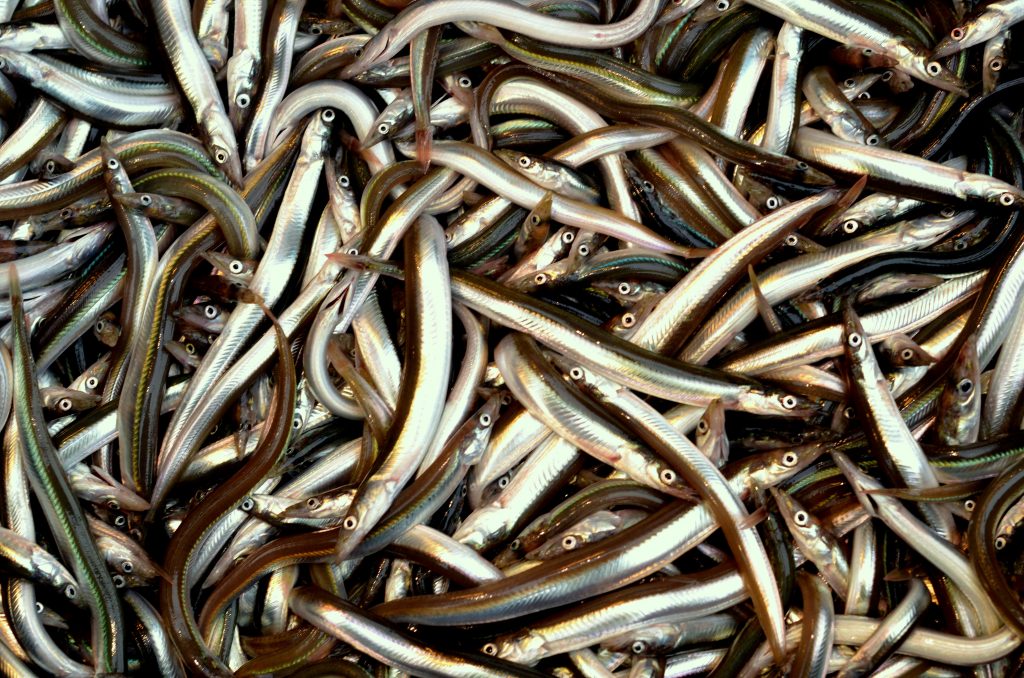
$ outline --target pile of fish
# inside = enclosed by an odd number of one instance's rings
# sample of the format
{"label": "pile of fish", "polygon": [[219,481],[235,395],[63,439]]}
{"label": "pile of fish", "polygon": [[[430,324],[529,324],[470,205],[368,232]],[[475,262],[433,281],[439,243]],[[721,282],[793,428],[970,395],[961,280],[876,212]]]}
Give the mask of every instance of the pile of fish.
{"label": "pile of fish", "polygon": [[1004,676],[1024,672],[1024,431],[1024,71],[1012,51],[1024,0],[114,0],[0,0],[0,622],[2,676],[692,676]]}

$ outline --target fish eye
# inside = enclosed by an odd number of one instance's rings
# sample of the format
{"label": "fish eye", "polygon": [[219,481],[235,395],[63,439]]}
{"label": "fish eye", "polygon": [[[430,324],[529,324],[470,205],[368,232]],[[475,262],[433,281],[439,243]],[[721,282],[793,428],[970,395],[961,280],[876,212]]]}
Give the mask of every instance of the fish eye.
{"label": "fish eye", "polygon": [[386,123],[381,123],[378,127],[378,133],[382,135],[387,135],[390,130],[390,126]]}
{"label": "fish eye", "polygon": [[785,244],[789,246],[794,247],[798,245],[799,241],[798,236],[791,234],[785,238]]}
{"label": "fish eye", "polygon": [[630,312],[628,312],[622,315],[621,322],[623,327],[627,329],[633,327],[636,323],[636,318],[634,314]]}
{"label": "fish eye", "polygon": [[204,314],[207,318],[212,319],[216,318],[218,314],[218,311],[216,307],[212,305],[206,305],[204,308]]}
{"label": "fish eye", "polygon": [[870,48],[864,48],[862,51],[863,56],[870,58],[874,55],[874,50]]}
{"label": "fish eye", "polygon": [[497,481],[497,485],[499,489],[504,489],[508,486],[510,482],[510,478],[508,474],[507,474],[500,477]]}
{"label": "fish eye", "polygon": [[965,510],[972,513],[976,506],[976,500],[970,499],[965,500],[963,505]]}
{"label": "fish eye", "polygon": [[72,585],[65,586],[64,592],[65,596],[69,599],[73,599],[77,598],[78,593],[76,587]]}
{"label": "fish eye", "polygon": [[731,4],[728,0],[718,0],[715,5],[716,9],[720,12],[725,12],[730,8]]}
{"label": "fish eye", "polygon": [[308,509],[314,510],[320,506],[322,502],[319,498],[315,497],[311,497],[306,500],[306,505]]}
{"label": "fish eye", "polygon": [[786,395],[781,398],[781,404],[785,409],[790,410],[796,408],[798,402],[795,396],[790,395]]}
{"label": "fish eye", "polygon": [[564,244],[568,244],[573,242],[575,238],[575,234],[571,231],[567,231],[562,234],[561,239]]}
{"label": "fish eye", "polygon": [[478,421],[481,426],[487,427],[491,425],[492,419],[490,415],[486,413],[484,413],[479,416]]}
{"label": "fish eye", "polygon": [[973,381],[967,378],[963,378],[956,386],[958,392],[963,395],[969,395],[973,389]]}
{"label": "fish eye", "polygon": [[527,156],[523,155],[518,158],[518,164],[524,168],[528,168],[532,164],[530,158]]}
{"label": "fish eye", "polygon": [[531,223],[536,226],[540,224],[541,220],[539,216],[535,214],[533,214],[530,218]]}
{"label": "fish eye", "polygon": [[509,547],[511,550],[516,551],[520,550],[522,548],[522,544],[520,539],[516,538],[510,542]]}
{"label": "fish eye", "polygon": [[107,160],[106,165],[110,170],[115,170],[119,168],[120,164],[116,158],[111,158]]}
{"label": "fish eye", "polygon": [[848,88],[852,88],[856,86],[856,80],[853,78],[849,78],[844,81],[844,86]]}
{"label": "fish eye", "polygon": [[342,188],[346,188],[350,186],[351,181],[348,175],[343,174],[338,177],[337,182]]}
{"label": "fish eye", "polygon": [[147,194],[143,194],[140,198],[140,204],[145,207],[149,207],[153,201],[153,197]]}
{"label": "fish eye", "polygon": [[942,66],[937,62],[933,61],[926,64],[926,71],[929,75],[934,76],[939,76],[942,72]]}
{"label": "fish eye", "polygon": [[809,166],[806,162],[802,161],[797,161],[795,166],[799,170],[804,171],[808,169],[809,169]]}
{"label": "fish eye", "polygon": [[844,232],[851,235],[856,232],[859,228],[859,223],[854,220],[848,220],[843,223],[842,228]]}
{"label": "fish eye", "polygon": [[115,527],[124,527],[127,523],[127,518],[123,515],[119,515],[113,520]]}
{"label": "fish eye", "polygon": [[1013,195],[1008,192],[1004,192],[999,196],[998,200],[999,204],[1005,207],[1009,207],[1015,204],[1015,199]]}
{"label": "fish eye", "polygon": [[244,266],[241,261],[237,260],[232,260],[229,264],[228,268],[231,273],[239,274],[243,272]]}
{"label": "fish eye", "polygon": [[662,482],[666,485],[671,485],[676,482],[678,477],[675,471],[671,469],[663,469],[660,474],[660,478]]}
{"label": "fish eye", "polygon": [[241,93],[236,96],[235,101],[236,106],[241,109],[245,109],[249,107],[251,100],[249,95],[245,93]]}
{"label": "fish eye", "polygon": [[1003,550],[1008,544],[1007,539],[1003,536],[998,536],[994,541],[994,546],[996,550]]}
{"label": "fish eye", "polygon": [[194,345],[190,342],[191,343],[186,343],[184,347],[188,355],[193,355],[196,353],[196,349]]}
{"label": "fish eye", "polygon": [[567,550],[571,550],[575,549],[578,545],[578,539],[574,536],[570,535],[563,538],[561,542],[563,549]]}
{"label": "fish eye", "polygon": [[85,382],[85,386],[90,389],[94,389],[98,387],[100,381],[94,376],[87,378]]}
{"label": "fish eye", "polygon": [[1002,59],[996,58],[989,61],[989,70],[996,72],[1000,71],[1003,67],[1004,63]]}
{"label": "fish eye", "polygon": [[953,244],[954,251],[961,251],[967,249],[967,243],[962,240],[958,240]]}
{"label": "fish eye", "polygon": [[706,433],[710,428],[708,423],[704,419],[700,419],[697,425],[698,432],[702,433]]}
{"label": "fish eye", "polygon": [[112,576],[112,580],[116,588],[124,588],[126,585],[126,581],[124,577],[120,574],[116,574]]}
{"label": "fish eye", "polygon": [[348,515],[343,521],[342,525],[343,529],[350,531],[355,530],[358,525],[358,519],[352,515]]}
{"label": "fish eye", "polygon": [[966,31],[964,27],[959,26],[951,29],[950,35],[953,39],[958,41],[963,40],[966,34]]}
{"label": "fish eye", "polygon": [[296,430],[300,429],[303,425],[303,420],[301,416],[297,415],[292,419],[292,428]]}
{"label": "fish eye", "polygon": [[909,348],[905,348],[900,352],[900,356],[902,360],[907,361],[911,360],[914,356],[914,351]]}
{"label": "fish eye", "polygon": [[214,148],[214,159],[217,164],[223,164],[227,162],[229,155],[224,149],[218,148]]}
{"label": "fish eye", "polygon": [[940,212],[940,216],[947,219],[952,218],[957,213],[954,209],[950,207],[945,207]]}
{"label": "fish eye", "polygon": [[252,510],[254,506],[254,502],[252,498],[248,497],[244,499],[240,506],[241,510],[248,511]]}
{"label": "fish eye", "polygon": [[498,646],[494,643],[486,643],[481,649],[484,654],[491,656],[496,656],[498,652]]}
{"label": "fish eye", "polygon": [[848,345],[854,348],[861,346],[863,342],[863,339],[860,334],[855,333],[848,335],[847,341]]}
{"label": "fish eye", "polygon": [[589,245],[583,244],[578,247],[578,252],[580,256],[588,256],[590,252]]}
{"label": "fish eye", "polygon": [[463,76],[458,79],[458,85],[463,88],[470,88],[472,85],[472,80],[467,76]]}
{"label": "fish eye", "polygon": [[57,167],[56,163],[52,160],[47,160],[44,166],[45,172],[48,174],[52,174],[56,173]]}
{"label": "fish eye", "polygon": [[843,414],[844,418],[849,419],[855,419],[856,414],[852,406],[848,406],[844,409]]}
{"label": "fish eye", "polygon": [[582,368],[578,367],[574,367],[570,369],[569,374],[570,378],[578,381],[584,379],[584,372]]}
{"label": "fish eye", "polygon": [[632,643],[631,647],[631,651],[635,654],[644,654],[647,650],[647,643],[643,641],[637,640]]}
{"label": "fish eye", "polygon": [[133,572],[134,566],[132,562],[126,560],[121,563],[120,566],[121,571],[125,573],[125,574],[129,574]]}
{"label": "fish eye", "polygon": [[643,187],[646,192],[653,192],[654,188],[654,184],[649,181],[645,180],[642,184]]}
{"label": "fish eye", "polygon": [[534,275],[534,280],[535,284],[539,285],[543,285],[548,281],[548,277],[545,273],[541,272]]}
{"label": "fish eye", "polygon": [[866,144],[869,146],[877,146],[880,142],[880,137],[876,134],[870,134],[866,139]]}
{"label": "fish eye", "polygon": [[797,465],[798,459],[798,455],[794,452],[790,451],[785,453],[782,458],[782,464],[787,467],[793,467]]}
{"label": "fish eye", "polygon": [[71,411],[73,405],[70,399],[66,398],[63,398],[58,401],[57,405],[57,409],[62,412],[66,412]]}
{"label": "fish eye", "polygon": [[626,282],[621,282],[618,287],[618,292],[623,295],[631,294],[632,288],[630,284]]}
{"label": "fish eye", "polygon": [[779,198],[773,195],[767,198],[765,202],[765,207],[771,210],[777,209],[780,205],[780,201]]}
{"label": "fish eye", "polygon": [[42,614],[45,610],[45,608],[42,603],[37,601],[35,606],[37,614]]}
{"label": "fish eye", "polygon": [[798,526],[803,527],[808,525],[810,521],[809,516],[806,511],[797,511],[794,515],[794,523]]}

